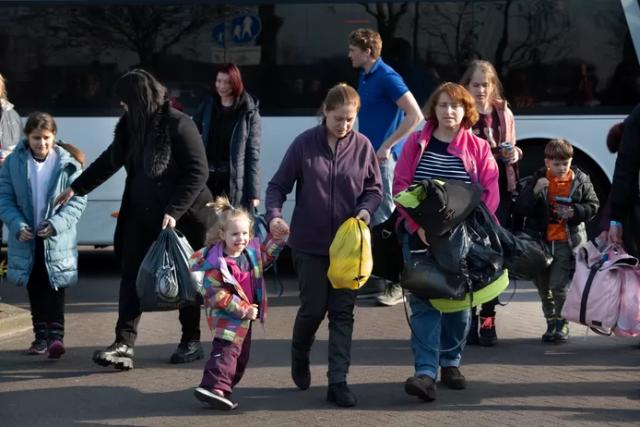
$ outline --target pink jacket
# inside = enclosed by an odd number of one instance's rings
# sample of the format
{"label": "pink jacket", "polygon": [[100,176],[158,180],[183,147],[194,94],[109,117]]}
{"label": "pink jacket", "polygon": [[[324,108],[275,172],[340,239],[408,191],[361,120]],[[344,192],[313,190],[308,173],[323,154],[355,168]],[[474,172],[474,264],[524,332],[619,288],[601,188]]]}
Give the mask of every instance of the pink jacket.
{"label": "pink jacket", "polygon": [[[470,129],[461,128],[457,135],[449,144],[447,152],[461,159],[472,182],[480,184],[483,188],[482,201],[493,214],[499,205],[498,168],[488,143],[484,140],[474,135]],[[409,136],[405,143],[400,157],[395,168],[393,184],[393,195],[405,190],[412,184],[415,172],[420,159],[431,137],[433,130],[432,126],[428,121],[423,129],[415,132]],[[402,208],[398,206],[399,213],[407,221],[409,232],[415,232],[419,227]]]}
{"label": "pink jacket", "polygon": [[[522,150],[518,147],[516,147],[516,142],[515,121],[513,113],[509,108],[506,101],[502,100],[498,100],[493,103],[493,107],[496,109],[500,123],[500,129],[502,129],[502,135],[500,135],[500,142],[510,142],[516,150],[517,160],[522,159]],[[517,180],[516,168],[515,164],[509,164],[505,166],[507,182],[507,188],[509,192],[513,192],[516,190]]]}

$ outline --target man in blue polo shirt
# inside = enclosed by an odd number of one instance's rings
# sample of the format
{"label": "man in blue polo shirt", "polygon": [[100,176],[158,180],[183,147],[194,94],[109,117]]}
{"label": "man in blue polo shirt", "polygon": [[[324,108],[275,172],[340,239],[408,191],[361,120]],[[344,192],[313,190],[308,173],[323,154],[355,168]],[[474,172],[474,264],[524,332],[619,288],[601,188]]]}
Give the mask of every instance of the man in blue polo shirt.
{"label": "man in blue polo shirt", "polygon": [[[361,100],[361,106],[358,116],[358,130],[370,139],[379,159],[383,186],[383,201],[373,216],[372,225],[380,224],[389,218],[395,208],[392,197],[393,173],[400,145],[421,121],[423,117],[417,102],[399,74],[381,59],[382,41],[380,34],[372,29],[356,29],[349,35],[349,57],[354,68],[360,69],[358,89]],[[402,292],[399,284],[388,284],[384,294],[378,297],[378,303],[385,305],[393,305],[402,302]]]}

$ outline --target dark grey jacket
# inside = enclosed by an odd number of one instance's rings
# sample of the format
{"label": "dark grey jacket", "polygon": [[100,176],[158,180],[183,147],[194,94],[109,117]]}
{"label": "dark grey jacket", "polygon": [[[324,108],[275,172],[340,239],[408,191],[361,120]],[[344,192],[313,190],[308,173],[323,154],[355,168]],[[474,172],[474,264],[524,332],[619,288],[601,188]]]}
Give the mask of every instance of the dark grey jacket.
{"label": "dark grey jacket", "polygon": [[[261,144],[261,121],[259,111],[259,104],[257,100],[245,91],[237,99],[238,119],[233,130],[230,145],[230,154],[229,165],[230,171],[229,196],[232,204],[248,207],[248,199],[260,199],[260,173],[259,164]],[[199,107],[197,112],[194,116],[194,121],[200,132],[205,148],[209,142],[210,127],[216,125],[211,121],[217,99],[212,95],[208,95]]]}

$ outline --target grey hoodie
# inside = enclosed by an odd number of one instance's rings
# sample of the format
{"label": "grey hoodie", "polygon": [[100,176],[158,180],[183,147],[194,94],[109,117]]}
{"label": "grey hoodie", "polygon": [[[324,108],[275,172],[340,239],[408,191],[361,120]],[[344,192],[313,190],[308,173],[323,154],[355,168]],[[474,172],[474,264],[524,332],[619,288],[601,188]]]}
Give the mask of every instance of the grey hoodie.
{"label": "grey hoodie", "polygon": [[20,140],[21,136],[21,122],[20,117],[15,110],[13,105],[7,100],[3,98],[0,98],[0,148],[7,150],[13,150]]}

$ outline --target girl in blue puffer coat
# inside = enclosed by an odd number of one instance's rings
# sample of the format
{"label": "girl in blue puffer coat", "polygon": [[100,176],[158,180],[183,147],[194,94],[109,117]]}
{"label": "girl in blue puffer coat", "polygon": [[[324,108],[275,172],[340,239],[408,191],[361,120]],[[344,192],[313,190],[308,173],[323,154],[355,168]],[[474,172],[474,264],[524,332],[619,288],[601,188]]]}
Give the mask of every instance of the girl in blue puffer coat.
{"label": "girl in blue puffer coat", "polygon": [[76,147],[55,140],[58,125],[48,113],[36,112],[29,116],[24,131],[27,138],[19,143],[0,169],[0,218],[9,229],[8,242],[8,267],[7,280],[19,286],[26,286],[29,297],[35,339],[26,353],[32,355],[48,353],[49,358],[58,359],[66,351],[63,344],[65,287],[77,283],[77,257],[76,225],[86,205],[86,197],[75,196],[65,205],[54,205],[55,198],[81,173],[84,156]]}

